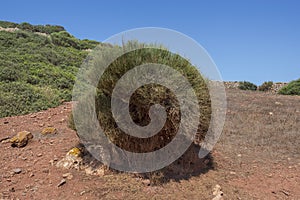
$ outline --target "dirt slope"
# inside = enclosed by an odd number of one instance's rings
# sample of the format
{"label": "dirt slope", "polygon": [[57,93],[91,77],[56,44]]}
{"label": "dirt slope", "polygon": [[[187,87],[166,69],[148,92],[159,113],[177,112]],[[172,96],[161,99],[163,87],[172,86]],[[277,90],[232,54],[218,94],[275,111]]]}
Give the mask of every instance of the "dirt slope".
{"label": "dirt slope", "polygon": [[[0,143],[0,199],[150,199],[214,199],[213,189],[217,184],[221,186],[224,199],[300,199],[300,97],[284,96],[255,92],[251,92],[229,89],[227,93],[228,97],[228,109],[226,122],[223,133],[212,154],[216,166],[207,172],[187,179],[176,181],[171,181],[161,186],[147,186],[147,181],[125,174],[110,174],[103,176],[97,176],[87,175],[82,171],[62,169],[55,167],[55,163],[63,157],[78,141],[75,132],[67,128],[67,118],[71,110],[71,103],[66,103],[56,108],[23,116],[4,118],[0,119],[0,139],[13,135],[20,131],[26,130],[32,132],[35,137],[23,148],[12,148],[9,143]],[[58,134],[51,136],[41,136],[40,133],[43,127],[53,126],[58,129]],[[57,186],[63,178],[63,174],[70,172],[73,175],[72,179],[66,179],[66,183],[59,187]]]}

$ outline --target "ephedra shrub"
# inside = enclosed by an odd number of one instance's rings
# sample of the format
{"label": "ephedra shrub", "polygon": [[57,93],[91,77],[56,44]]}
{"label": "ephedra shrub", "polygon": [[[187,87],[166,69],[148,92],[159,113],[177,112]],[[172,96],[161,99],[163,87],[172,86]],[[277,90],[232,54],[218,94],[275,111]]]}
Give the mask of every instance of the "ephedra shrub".
{"label": "ephedra shrub", "polygon": [[208,130],[212,113],[209,91],[207,85],[207,81],[190,62],[177,54],[171,52],[164,48],[155,48],[133,41],[131,41],[121,47],[114,47],[122,50],[135,49],[124,54],[113,61],[103,73],[98,84],[95,102],[97,116],[101,127],[104,131],[109,140],[119,147],[127,151],[139,153],[151,152],[160,149],[170,143],[177,133],[180,124],[181,116],[180,106],[175,94],[168,87],[153,83],[142,86],[136,90],[130,98],[129,105],[129,112],[132,119],[136,125],[145,126],[151,123],[149,112],[150,107],[155,104],[159,104],[164,107],[167,115],[166,121],[163,127],[158,133],[151,137],[147,138],[139,138],[125,133],[118,127],[111,110],[112,93],[117,83],[125,73],[137,66],[148,63],[155,63],[169,66],[182,74],[188,81],[192,87],[198,100],[200,111],[199,123],[195,139],[186,153],[177,160],[171,165],[162,170],[165,176],[171,171],[175,172],[178,175],[186,172],[191,173],[196,169],[200,169],[199,163],[198,152],[200,148],[200,144],[203,140]]}

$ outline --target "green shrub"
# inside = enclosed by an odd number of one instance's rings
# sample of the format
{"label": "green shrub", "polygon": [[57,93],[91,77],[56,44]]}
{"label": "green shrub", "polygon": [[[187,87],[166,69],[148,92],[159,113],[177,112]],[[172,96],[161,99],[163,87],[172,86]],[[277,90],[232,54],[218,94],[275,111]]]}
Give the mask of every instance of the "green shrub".
{"label": "green shrub", "polygon": [[18,25],[19,24],[11,22],[5,21],[0,21],[0,27],[7,28],[16,28]]}
{"label": "green shrub", "polygon": [[[151,84],[143,86],[137,90],[131,97],[129,110],[132,118],[135,123],[144,126],[150,122],[149,113],[149,107],[156,103],[160,104],[166,108],[167,116],[167,120],[163,129],[153,137],[149,138],[139,138],[124,134],[118,129],[111,112],[110,104],[112,92],[118,80],[128,71],[134,67],[146,63],[155,63],[167,65],[179,71],[189,82],[194,89],[199,102],[201,115],[199,121],[199,128],[197,133],[197,137],[201,142],[206,134],[209,125],[211,113],[211,103],[208,89],[205,81],[196,68],[180,56],[169,51],[155,48],[144,48],[137,50],[131,51],[123,55],[110,64],[101,77],[98,87],[96,101],[96,108],[98,115],[99,122],[112,142],[126,150],[134,152],[149,152],[162,147],[169,143],[173,139],[177,132],[180,120],[180,110],[177,99],[174,93],[165,87],[157,84]],[[134,47],[146,46],[135,42],[129,42],[122,49],[135,49]]]}
{"label": "green shrub", "polygon": [[51,38],[53,43],[56,45],[66,47],[72,47],[78,49],[79,47],[79,40],[74,37],[67,32],[65,31],[61,31],[63,32],[53,33],[51,34]]}
{"label": "green shrub", "polygon": [[269,82],[265,82],[260,86],[258,88],[259,91],[270,91],[271,90],[273,86],[273,82],[271,81],[267,81]]}
{"label": "green shrub", "polygon": [[34,29],[34,26],[29,23],[25,22],[20,24],[16,27],[22,30],[31,31],[35,30]]}
{"label": "green shrub", "polygon": [[83,49],[92,49],[96,47],[100,43],[96,41],[84,40],[80,40],[71,35],[67,32],[66,31],[62,31],[60,32],[56,32],[51,34],[51,38],[53,43],[56,45],[62,46],[65,47],[73,47],[73,48],[82,50]]}
{"label": "green shrub", "polygon": [[49,34],[57,32],[65,31],[65,28],[61,26],[55,25],[37,25],[33,27],[33,31],[35,32],[39,32]]}
{"label": "green shrub", "polygon": [[289,84],[281,88],[278,92],[279,94],[288,95],[300,95],[300,79],[292,81]]}
{"label": "green shrub", "polygon": [[[137,66],[148,63],[155,63],[170,66],[184,76],[193,88],[198,99],[200,111],[199,124],[196,134],[195,140],[184,154],[176,161],[172,164],[157,172],[159,176],[152,176],[153,180],[157,180],[161,181],[167,173],[181,174],[194,169],[193,166],[200,162],[198,155],[194,152],[199,152],[201,143],[206,135],[210,123],[211,115],[211,102],[208,88],[205,80],[198,71],[196,67],[180,56],[165,49],[159,49],[136,42],[129,42],[121,47],[114,47],[117,51],[122,52],[124,49],[127,52],[113,61],[103,73],[98,83],[96,97],[91,103],[95,103],[96,111],[99,122],[102,129],[110,141],[122,149],[132,152],[141,153],[151,152],[162,148],[172,141],[177,133],[181,120],[180,106],[175,94],[169,89],[161,85],[155,83],[144,85],[136,90],[130,98],[129,103],[129,110],[132,119],[137,125],[144,126],[150,124],[149,109],[153,104],[159,104],[165,108],[167,119],[162,129],[156,134],[149,138],[141,138],[126,134],[118,127],[115,120],[119,116],[113,116],[111,110],[111,103],[112,93],[116,84],[125,73]],[[82,126],[89,129],[88,122],[83,121],[83,123],[76,123],[76,127],[79,131]],[[96,63],[101,63],[101,57],[94,54],[89,58]],[[194,119],[192,107],[185,109],[189,109],[189,115],[185,116]],[[92,138],[83,138],[83,140],[95,139],[92,134],[87,136]],[[70,116],[70,126],[74,129],[74,123]],[[182,127],[191,127],[190,121]],[[89,71],[91,76],[95,75],[95,71]],[[85,88],[84,84],[80,84],[81,88]],[[122,98],[116,99],[120,101],[124,101]],[[100,49],[103,53],[106,50]],[[171,80],[172,77],[165,77]],[[115,155],[117,157],[124,155]],[[186,129],[184,132],[189,133]],[[135,48],[143,48],[137,50]],[[114,152],[117,154],[122,152]]]}
{"label": "green shrub", "polygon": [[29,84],[17,82],[8,82],[6,83],[0,83],[0,89],[1,93],[0,100],[0,117],[12,116],[13,115],[26,114],[32,112],[34,112],[56,106],[60,104],[59,91],[48,87],[41,87],[33,86]]}
{"label": "green shrub", "polygon": [[247,90],[256,91],[257,90],[257,86],[256,85],[252,83],[247,81],[242,81],[244,82],[239,82],[239,89],[243,90]]}

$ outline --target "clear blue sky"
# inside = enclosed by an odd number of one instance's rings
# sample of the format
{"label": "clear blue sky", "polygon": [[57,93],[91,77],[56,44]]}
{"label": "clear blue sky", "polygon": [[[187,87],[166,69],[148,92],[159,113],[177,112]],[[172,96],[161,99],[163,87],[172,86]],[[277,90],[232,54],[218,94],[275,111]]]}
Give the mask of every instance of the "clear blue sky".
{"label": "clear blue sky", "polygon": [[63,26],[76,37],[92,39],[102,41],[114,34],[130,29],[141,27],[161,27],[173,29],[183,33],[193,38],[207,50],[217,65],[224,80],[247,80],[258,84],[270,80],[277,82],[282,81],[288,81],[300,78],[300,1],[266,0],[232,1],[228,0],[220,1],[179,1],[171,0],[167,1],[159,0],[144,1],[140,0],[98,1],[70,1],[66,0],[36,1],[25,0],[17,1],[1,1],[0,20],[4,20],[16,22],[28,22],[32,24],[57,24]]}

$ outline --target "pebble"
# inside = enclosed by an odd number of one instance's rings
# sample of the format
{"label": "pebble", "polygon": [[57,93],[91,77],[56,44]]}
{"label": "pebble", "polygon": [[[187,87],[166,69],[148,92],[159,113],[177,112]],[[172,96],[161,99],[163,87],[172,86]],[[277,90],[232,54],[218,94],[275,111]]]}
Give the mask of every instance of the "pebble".
{"label": "pebble", "polygon": [[60,187],[66,183],[66,179],[62,179],[58,185],[56,186],[59,187]]}
{"label": "pebble", "polygon": [[267,177],[272,178],[274,176],[272,174],[268,174]]}
{"label": "pebble", "polygon": [[61,176],[64,178],[69,179],[69,180],[73,178],[73,175],[70,173],[66,173]]}
{"label": "pebble", "polygon": [[17,169],[13,169],[13,173],[15,174],[19,174],[23,171],[19,168],[15,168]]}
{"label": "pebble", "polygon": [[151,183],[149,179],[146,179],[142,181],[142,183],[148,186],[150,186]]}

